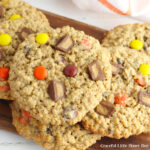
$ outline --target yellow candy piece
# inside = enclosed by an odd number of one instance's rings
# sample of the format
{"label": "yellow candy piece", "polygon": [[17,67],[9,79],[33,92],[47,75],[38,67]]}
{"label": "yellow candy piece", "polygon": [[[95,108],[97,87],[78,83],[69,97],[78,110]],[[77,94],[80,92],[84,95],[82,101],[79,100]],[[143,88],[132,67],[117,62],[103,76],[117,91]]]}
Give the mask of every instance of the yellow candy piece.
{"label": "yellow candy piece", "polygon": [[48,40],[49,38],[48,34],[44,33],[39,33],[36,37],[35,39],[37,43],[41,44],[45,44]]}
{"label": "yellow candy piece", "polygon": [[139,68],[139,72],[144,75],[150,75],[150,65],[148,64],[141,64]]}
{"label": "yellow candy piece", "polygon": [[8,0],[3,0],[2,3],[3,7],[4,6],[8,3]]}
{"label": "yellow candy piece", "polygon": [[134,40],[130,42],[130,47],[134,49],[138,49],[138,50],[143,48],[143,42],[139,40]]}
{"label": "yellow candy piece", "polygon": [[17,14],[13,15],[10,17],[10,20],[15,20],[21,18],[21,16]]}
{"label": "yellow candy piece", "polygon": [[12,40],[10,35],[8,34],[2,33],[4,34],[0,34],[0,46],[6,46],[10,44]]}

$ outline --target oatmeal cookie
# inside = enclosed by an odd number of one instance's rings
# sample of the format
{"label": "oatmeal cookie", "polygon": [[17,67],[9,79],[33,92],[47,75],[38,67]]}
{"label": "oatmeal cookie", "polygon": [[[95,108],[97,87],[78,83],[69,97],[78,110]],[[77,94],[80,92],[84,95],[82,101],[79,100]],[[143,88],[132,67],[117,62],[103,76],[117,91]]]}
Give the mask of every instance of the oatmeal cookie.
{"label": "oatmeal cookie", "polygon": [[13,102],[13,104],[11,104],[13,119],[13,123],[17,130],[19,134],[23,136],[28,139],[32,139],[37,143],[49,150],[84,150],[95,143],[96,143],[96,140],[100,140],[101,138],[102,137],[98,134],[94,134],[89,131],[85,130],[80,124],[76,124],[72,126],[53,126],[49,124],[45,125],[30,116],[30,114],[24,110],[19,109],[19,107],[16,102]]}
{"label": "oatmeal cookie", "polygon": [[41,20],[41,23],[39,24],[42,24],[42,20],[43,21],[45,25],[49,25],[49,23],[47,19],[43,14],[43,13],[39,11],[35,8],[29,4],[21,0],[4,0],[0,1],[0,22],[8,20],[12,20],[12,21],[17,19],[22,20],[26,19],[26,22],[30,22],[28,21],[32,20],[32,22],[36,22],[40,20]]}
{"label": "oatmeal cookie", "polygon": [[102,42],[102,44],[104,47],[117,46],[121,46],[126,47],[137,50],[145,52],[145,53],[150,55],[150,24],[148,23],[143,23],[145,24],[136,23],[138,24],[133,24],[121,25],[116,27],[108,32]]}
{"label": "oatmeal cookie", "polygon": [[[35,11],[31,11],[29,8],[29,11],[24,12],[24,15],[26,14],[26,16],[21,16],[22,17],[15,20],[8,20],[0,22],[0,99],[14,99],[10,94],[10,90],[9,85],[7,81],[9,76],[9,71],[10,63],[12,63],[12,58],[16,51],[19,44],[24,41],[24,40],[29,34],[39,32],[46,32],[52,30],[49,25],[44,15],[40,12],[33,9]],[[28,17],[25,17],[27,16],[28,14]]]}
{"label": "oatmeal cookie", "polygon": [[101,101],[103,92],[110,87],[111,73],[111,66],[109,62],[110,54],[106,49],[101,47],[98,41],[92,37],[84,34],[84,32],[76,30],[73,28],[68,26],[64,26],[66,27],[56,29],[54,33],[52,34],[47,33],[30,35],[23,43],[21,43],[16,54],[13,59],[10,74],[9,81],[11,89],[12,95],[16,99],[19,104],[21,108],[25,109],[30,112],[33,117],[40,121],[44,123],[50,123],[53,125],[71,125],[76,123],[80,121],[85,115],[88,111],[93,109]]}
{"label": "oatmeal cookie", "polygon": [[95,133],[100,133],[100,135],[119,139],[123,137],[127,138],[132,135],[137,135],[143,132],[150,132],[150,61],[150,57],[143,52],[136,50],[124,47],[114,47],[110,48],[111,56],[112,74],[111,88],[103,94],[103,99],[97,107],[93,110],[88,113],[83,119],[83,125],[86,129],[90,130]]}

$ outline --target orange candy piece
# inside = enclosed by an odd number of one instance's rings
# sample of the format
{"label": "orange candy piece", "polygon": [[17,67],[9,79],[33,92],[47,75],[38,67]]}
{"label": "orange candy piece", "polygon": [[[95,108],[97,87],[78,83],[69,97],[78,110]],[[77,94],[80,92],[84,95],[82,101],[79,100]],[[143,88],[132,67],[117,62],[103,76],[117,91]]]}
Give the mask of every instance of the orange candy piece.
{"label": "orange candy piece", "polygon": [[141,86],[143,87],[146,86],[146,83],[144,78],[139,78],[135,79],[135,82]]}
{"label": "orange candy piece", "polygon": [[115,104],[119,104],[125,106],[126,105],[127,97],[123,92],[116,94],[114,98],[115,102]]}
{"label": "orange candy piece", "polygon": [[25,115],[28,119],[31,118],[31,117],[27,111],[25,109],[24,111],[24,117]]}
{"label": "orange candy piece", "polygon": [[7,79],[9,75],[9,71],[10,69],[5,67],[1,67],[0,70],[0,79],[2,79],[6,80]]}
{"label": "orange candy piece", "polygon": [[19,122],[24,125],[27,125],[28,123],[28,119],[27,121],[24,117],[20,116],[22,117],[19,117]]}
{"label": "orange candy piece", "polygon": [[39,66],[35,68],[34,73],[34,77],[39,80],[43,80],[48,76],[48,72],[46,68],[43,66]]}
{"label": "orange candy piece", "polygon": [[91,44],[90,44],[89,40],[83,38],[81,44],[86,46],[89,47],[90,47]]}

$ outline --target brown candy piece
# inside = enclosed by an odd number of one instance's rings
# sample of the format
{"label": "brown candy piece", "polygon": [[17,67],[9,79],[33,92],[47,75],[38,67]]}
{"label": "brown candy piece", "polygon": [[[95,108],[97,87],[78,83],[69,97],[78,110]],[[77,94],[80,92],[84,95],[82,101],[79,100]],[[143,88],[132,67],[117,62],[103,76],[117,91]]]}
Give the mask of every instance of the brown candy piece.
{"label": "brown candy piece", "polygon": [[27,36],[32,33],[33,33],[31,30],[25,27],[25,28],[22,29],[21,32],[18,33],[19,39],[22,41],[24,41]]}
{"label": "brown candy piece", "polygon": [[113,112],[115,107],[112,103],[102,100],[100,104],[97,106],[95,110],[97,113],[106,117],[109,117]]}
{"label": "brown candy piece", "polygon": [[65,109],[64,107],[63,117],[68,120],[70,120],[74,119],[77,115],[77,110],[71,107],[66,107]]}
{"label": "brown candy piece", "polygon": [[121,70],[122,66],[119,64],[113,63],[115,62],[110,62],[110,63],[112,66],[112,75],[114,75],[118,74]]}
{"label": "brown candy piece", "polygon": [[139,98],[139,103],[144,105],[150,107],[150,93],[142,91],[139,92],[138,100]]}
{"label": "brown candy piece", "polygon": [[104,74],[99,65],[97,60],[94,61],[90,64],[88,66],[88,71],[90,76],[92,80],[96,81],[101,80],[105,80],[105,78]]}
{"label": "brown candy piece", "polygon": [[0,18],[2,18],[4,14],[4,10],[2,6],[0,6]]}
{"label": "brown candy piece", "polygon": [[59,82],[59,81],[52,80],[52,82],[51,80],[48,88],[48,93],[51,99],[54,100],[59,100],[65,97],[65,86],[63,82]]}
{"label": "brown candy piece", "polygon": [[72,48],[74,44],[72,38],[71,39],[70,35],[66,34],[68,35],[66,35],[57,43],[56,48],[61,51],[66,52],[67,52]]}

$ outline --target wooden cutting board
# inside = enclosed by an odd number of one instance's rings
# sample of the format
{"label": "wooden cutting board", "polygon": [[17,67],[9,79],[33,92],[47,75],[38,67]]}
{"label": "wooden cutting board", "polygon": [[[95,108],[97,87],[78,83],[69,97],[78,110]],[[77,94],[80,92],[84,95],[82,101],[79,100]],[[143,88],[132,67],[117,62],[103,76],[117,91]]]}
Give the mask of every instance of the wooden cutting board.
{"label": "wooden cutting board", "polygon": [[[118,140],[112,139],[106,137],[102,138],[102,140],[97,142],[97,143],[87,150],[119,150],[123,149],[142,150],[150,150],[150,134],[143,134],[138,136],[133,136],[127,139],[122,139]],[[105,34],[108,32],[104,30],[97,27],[91,26],[77,21],[60,16],[49,12],[43,11],[47,17],[50,22],[51,26],[55,28],[57,27],[61,27],[65,25],[69,25],[72,26],[77,29],[85,31],[86,34],[93,36],[101,41],[103,38],[104,34]],[[11,101],[8,101],[0,100],[0,128],[17,134],[17,133],[11,122],[12,122],[11,111],[8,105]]]}

